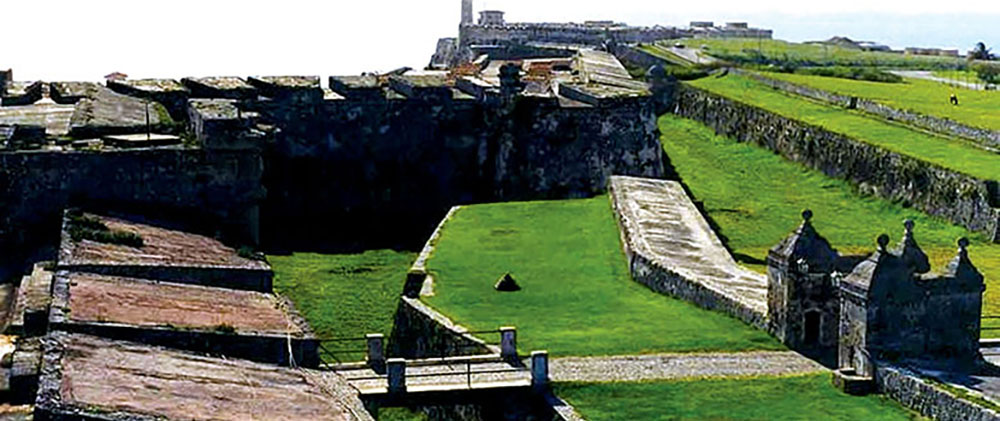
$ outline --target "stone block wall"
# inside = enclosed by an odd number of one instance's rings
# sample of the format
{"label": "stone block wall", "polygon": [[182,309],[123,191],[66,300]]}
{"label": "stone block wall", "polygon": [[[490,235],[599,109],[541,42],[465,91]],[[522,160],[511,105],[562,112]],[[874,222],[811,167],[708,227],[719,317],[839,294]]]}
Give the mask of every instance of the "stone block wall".
{"label": "stone block wall", "polygon": [[50,319],[50,325],[53,330],[97,336],[112,339],[146,344],[196,352],[225,356],[276,365],[291,366],[291,356],[296,366],[315,369],[320,363],[318,340],[309,338],[289,338],[285,336],[258,334],[232,334],[220,332],[161,327],[143,327],[102,324],[63,323]]}
{"label": "stone block wall", "polygon": [[636,281],[659,293],[666,294],[692,303],[704,309],[722,312],[763,330],[768,330],[766,315],[755,311],[748,307],[707,287],[695,280],[691,280],[664,268],[651,261],[640,254],[635,253],[626,246],[626,254],[629,259],[632,278]]}
{"label": "stone block wall", "polygon": [[752,142],[772,150],[789,159],[819,170],[831,177],[843,178],[855,185],[862,191],[911,205],[929,214],[943,217],[972,231],[980,232],[995,242],[1000,241],[1000,198],[997,193],[997,181],[980,179],[928,163],[826,130],[820,127],[783,117],[762,109],[748,105],[683,84],[677,93],[675,113],[699,121],[714,129],[716,133],[745,142]]}
{"label": "stone block wall", "polygon": [[40,246],[58,244],[62,212],[68,206],[85,206],[146,215],[154,219],[157,215],[175,220],[189,218],[193,226],[252,240],[255,232],[258,204],[265,194],[261,186],[262,169],[259,154],[240,151],[210,151],[198,149],[169,148],[95,152],[85,151],[45,151],[0,153],[0,249],[7,258],[27,253]]}
{"label": "stone block wall", "polygon": [[611,173],[661,178],[663,171],[655,113],[651,97],[632,98],[604,106],[563,107],[555,98],[517,97],[506,105],[487,104],[470,98],[417,95],[412,98],[397,98],[379,89],[363,97],[302,103],[270,99],[246,105],[248,110],[259,113],[261,122],[278,128],[265,153],[264,184],[269,194],[262,210],[266,243],[281,245],[287,240],[326,242],[372,239],[393,231],[395,239],[408,237],[423,239],[452,205],[500,200],[583,197],[602,192]]}
{"label": "stone block wall", "polygon": [[924,416],[940,421],[995,421],[1000,420],[1000,414],[992,410],[959,398],[948,392],[932,385],[915,374],[907,370],[890,366],[880,366],[876,371],[875,379],[877,390],[881,393]]}
{"label": "stone block wall", "polygon": [[449,319],[415,298],[401,297],[397,309],[391,335],[389,339],[389,355],[395,358],[417,359],[469,355],[477,355],[499,353],[484,342],[466,333],[464,329],[456,325]]}
{"label": "stone block wall", "polygon": [[1000,132],[991,130],[973,127],[945,118],[930,116],[913,111],[896,108],[868,99],[839,94],[771,78],[754,72],[743,71],[738,69],[730,69],[730,72],[749,77],[773,88],[797,95],[814,99],[834,105],[848,107],[852,106],[865,112],[893,121],[898,121],[934,132],[970,140],[992,150],[1000,149]]}
{"label": "stone block wall", "polygon": [[628,45],[617,44],[612,47],[611,51],[617,59],[627,66],[631,67],[640,68],[645,70],[657,65],[668,65],[669,61],[642,50],[634,46]]}
{"label": "stone block wall", "polygon": [[0,70],[0,97],[6,95],[7,91],[7,83],[13,80],[13,75],[12,70],[8,69],[9,70]]}
{"label": "stone block wall", "polygon": [[113,276],[144,279],[154,279],[169,282],[271,293],[273,272],[269,270],[260,270],[241,268],[184,266],[154,265],[123,265],[64,265],[58,266],[58,270],[91,273]]}

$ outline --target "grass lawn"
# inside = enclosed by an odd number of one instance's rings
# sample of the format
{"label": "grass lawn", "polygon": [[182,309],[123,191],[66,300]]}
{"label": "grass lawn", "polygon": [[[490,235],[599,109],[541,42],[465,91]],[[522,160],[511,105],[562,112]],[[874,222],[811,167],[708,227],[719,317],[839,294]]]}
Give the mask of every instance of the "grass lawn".
{"label": "grass lawn", "polygon": [[421,411],[405,408],[390,407],[392,408],[380,408],[377,419],[379,421],[428,421],[431,419]]}
{"label": "grass lawn", "polygon": [[952,69],[966,64],[964,60],[956,58],[925,56],[912,56],[883,52],[867,52],[861,50],[815,44],[794,43],[780,40],[749,38],[730,38],[726,39],[691,39],[662,41],[669,44],[680,42],[691,48],[708,47],[709,54],[724,60],[746,63],[758,62],[760,54],[769,62],[776,62],[800,65],[821,66],[829,66],[838,65],[907,68]]}
{"label": "grass lawn", "polygon": [[[972,242],[970,255],[973,262],[986,277],[987,286],[983,313],[1000,314],[1000,245],[989,243],[985,236],[971,233],[942,219],[871,196],[860,196],[846,181],[829,178],[819,172],[782,158],[766,149],[716,136],[712,130],[697,122],[666,114],[659,121],[664,147],[672,163],[697,200],[703,201],[708,214],[720,226],[720,232],[738,260],[756,270],[764,272],[763,260],[769,248],[791,232],[801,221],[801,209],[810,208],[815,212],[814,225],[837,249],[846,254],[868,253],[874,250],[876,237],[885,231],[897,242],[903,231],[902,220],[909,218],[917,223],[916,238],[932,261],[934,270],[940,270],[955,254],[957,237],[968,236]],[[997,320],[984,320],[984,325],[1000,326]],[[999,336],[1000,331],[984,331],[984,336]]]}
{"label": "grass lawn", "polygon": [[800,98],[787,95],[745,77],[730,75],[722,78],[710,77],[688,82],[692,85],[738,101],[765,109],[780,115],[823,127],[831,131],[843,134],[868,143],[986,180],[1000,180],[1000,155],[983,150],[964,142],[932,135],[876,120],[841,108],[819,104]]}
{"label": "grass lawn", "polygon": [[[318,336],[322,338],[362,337],[370,333],[381,333],[387,336],[391,333],[393,318],[408,268],[416,257],[416,253],[387,250],[375,250],[357,254],[332,254],[296,253],[285,256],[267,256],[275,274],[274,285],[275,291],[290,298],[298,310],[307,320]],[[364,348],[364,342],[325,344],[331,351]],[[344,353],[336,356],[343,360],[361,360],[364,353]]]}
{"label": "grass lawn", "polygon": [[[779,343],[765,333],[725,315],[700,309],[691,304],[655,293],[631,279],[620,243],[618,229],[607,195],[589,199],[556,201],[500,203],[464,207],[446,224],[428,267],[435,277],[435,296],[424,298],[427,302],[459,323],[476,330],[486,330],[508,325],[518,327],[519,348],[524,352],[545,349],[556,355],[599,355],[699,351],[734,351],[758,349],[784,349]],[[510,272],[523,289],[517,292],[505,293],[495,291],[492,286],[505,272]]]}
{"label": "grass lawn", "polygon": [[[896,108],[912,110],[923,114],[947,118],[971,126],[995,130],[1000,130],[1000,91],[978,91],[965,89],[959,90],[942,83],[917,79],[907,79],[902,83],[884,83],[860,81],[826,77],[779,73],[765,73],[769,77],[829,91],[871,99]],[[960,98],[960,105],[956,107],[950,104],[949,97],[954,92]]]}
{"label": "grass lawn", "polygon": [[895,402],[879,396],[854,397],[837,391],[831,384],[828,372],[794,377],[766,377],[627,383],[555,384],[555,392],[569,403],[588,420],[602,421],[625,420],[849,420],[881,421],[918,419],[917,415],[905,409]]}

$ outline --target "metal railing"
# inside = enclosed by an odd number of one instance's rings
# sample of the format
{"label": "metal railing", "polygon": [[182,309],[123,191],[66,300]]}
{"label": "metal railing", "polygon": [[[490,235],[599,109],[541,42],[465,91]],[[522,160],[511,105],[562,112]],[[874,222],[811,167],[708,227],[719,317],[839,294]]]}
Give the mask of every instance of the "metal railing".
{"label": "metal railing", "polygon": [[[327,360],[324,356],[336,362],[336,364],[346,364],[342,356],[359,354],[363,357],[356,361],[364,361],[364,356],[368,351],[367,347],[359,348],[353,344],[358,342],[365,343],[369,340],[365,337],[344,337],[340,338],[324,338],[318,339],[318,347],[321,360],[326,367],[330,368],[329,363],[324,362]],[[333,347],[334,344],[345,344],[352,347],[345,349],[338,347]]]}
{"label": "metal railing", "polygon": [[[465,378],[464,385],[471,390],[473,384],[478,384],[473,381],[475,375],[529,372],[529,368],[522,366],[512,366],[508,368],[481,369],[473,370],[475,364],[472,360],[468,360],[463,363],[465,370],[445,371],[439,372],[407,374],[404,375],[404,385],[410,379],[416,378],[453,377],[457,377],[461,376]],[[388,383],[389,379],[389,374],[379,374],[374,376],[344,377],[344,380],[351,382],[363,381],[382,380]],[[444,364],[450,368],[455,368],[456,364]]]}

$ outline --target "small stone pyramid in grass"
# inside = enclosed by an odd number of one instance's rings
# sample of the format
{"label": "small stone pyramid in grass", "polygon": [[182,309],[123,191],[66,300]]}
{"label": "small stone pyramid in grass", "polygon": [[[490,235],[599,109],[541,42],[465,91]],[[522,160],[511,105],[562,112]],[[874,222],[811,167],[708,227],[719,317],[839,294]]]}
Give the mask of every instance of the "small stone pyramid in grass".
{"label": "small stone pyramid in grass", "polygon": [[510,292],[519,291],[521,288],[509,272],[508,272],[499,279],[494,286],[495,290],[503,292]]}

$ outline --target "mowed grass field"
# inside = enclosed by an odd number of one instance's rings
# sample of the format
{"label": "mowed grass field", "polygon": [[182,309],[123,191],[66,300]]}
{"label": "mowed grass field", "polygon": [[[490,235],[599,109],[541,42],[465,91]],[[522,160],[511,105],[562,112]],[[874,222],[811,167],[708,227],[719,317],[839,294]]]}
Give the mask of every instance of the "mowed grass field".
{"label": "mowed grass field", "polygon": [[[903,233],[902,221],[909,218],[916,222],[915,238],[931,259],[934,271],[939,271],[956,255],[956,239],[966,236],[972,240],[969,256],[986,278],[987,285],[983,313],[1000,315],[1000,245],[989,243],[986,238],[945,221],[876,197],[859,195],[846,181],[829,178],[819,172],[787,160],[763,148],[721,137],[700,123],[666,114],[659,121],[663,145],[674,167],[697,200],[702,201],[709,216],[719,226],[719,233],[740,262],[763,273],[763,261],[769,249],[801,223],[801,210],[808,208],[814,210],[814,226],[843,254],[865,254],[875,250],[875,237],[887,232],[896,244]],[[985,326],[1000,326],[997,320],[984,320]],[[984,336],[1000,336],[1000,331],[986,330]]]}
{"label": "mowed grass field", "polygon": [[800,98],[787,95],[745,77],[730,75],[723,77],[707,77],[689,83],[693,86],[754,106],[762,108],[783,116],[819,126],[886,149],[907,155],[985,180],[1000,180],[1000,155],[980,149],[968,143],[933,135],[888,123],[837,107],[823,105]]}
{"label": "mowed grass field", "polygon": [[[391,333],[396,308],[408,269],[417,253],[388,250],[373,250],[358,254],[331,254],[297,253],[289,255],[273,255],[267,257],[275,274],[274,291],[291,299],[299,313],[307,320],[319,338],[361,338],[370,333],[381,333],[387,336]],[[364,357],[362,352],[338,352],[347,350],[363,349],[365,345],[362,341],[324,344],[342,360],[359,360]]]}
{"label": "mowed grass field", "polygon": [[[875,100],[892,107],[909,110],[928,115],[947,118],[970,126],[1000,131],[1000,91],[980,91],[965,89],[958,89],[939,82],[908,78],[902,83],[883,83],[851,80],[838,78],[780,73],[764,73],[769,77],[828,91]],[[959,97],[960,106],[951,105],[949,98],[953,92]]]}
{"label": "mowed grass field", "polygon": [[803,376],[708,379],[630,383],[580,383],[558,384],[554,386],[555,392],[569,403],[588,420],[612,421],[621,420],[766,420],[783,421],[802,420],[887,421],[919,419],[917,415],[904,409],[897,403],[877,395],[854,397],[838,391],[832,386],[828,372]]}
{"label": "mowed grass field", "polygon": [[[655,293],[631,279],[620,243],[617,224],[607,195],[590,199],[486,204],[463,207],[445,225],[435,251],[427,265],[435,279],[435,296],[423,298],[431,305],[457,322],[474,330],[495,329],[500,326],[517,326],[521,352],[544,349],[555,355],[607,355],[664,352],[723,351],[783,349],[782,345],[765,333],[720,313],[706,311],[686,302]],[[523,289],[517,292],[496,292],[493,284],[509,271]]]}
{"label": "mowed grass field", "polygon": [[705,39],[666,40],[662,42],[671,45],[677,41],[691,48],[709,47],[706,52],[721,59],[739,62],[754,62],[761,55],[770,62],[779,62],[799,65],[826,66],[838,65],[904,68],[950,69],[965,65],[964,61],[956,58],[925,56],[909,56],[901,54],[882,52],[871,52],[855,49],[817,44],[794,43],[780,40],[749,38]]}

